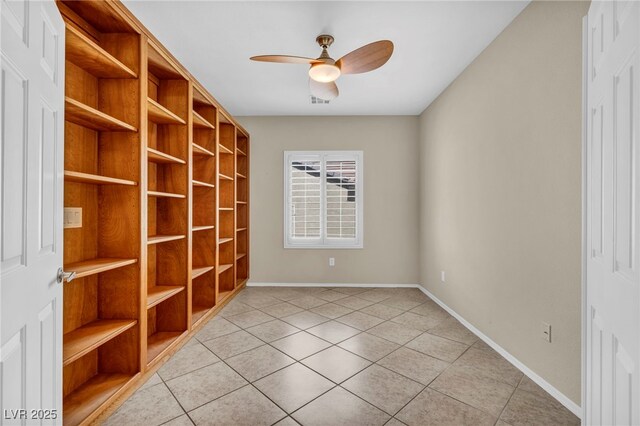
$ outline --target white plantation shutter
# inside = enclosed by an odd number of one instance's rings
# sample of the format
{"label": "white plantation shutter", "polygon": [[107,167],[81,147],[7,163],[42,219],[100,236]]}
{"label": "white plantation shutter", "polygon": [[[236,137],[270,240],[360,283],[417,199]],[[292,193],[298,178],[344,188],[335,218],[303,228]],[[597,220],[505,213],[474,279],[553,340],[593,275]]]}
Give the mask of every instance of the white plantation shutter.
{"label": "white plantation shutter", "polygon": [[356,238],[356,212],[357,208],[356,197],[356,161],[347,159],[343,160],[331,160],[327,159],[325,166],[325,175],[326,183],[325,187],[326,205],[326,238],[351,239]]}
{"label": "white plantation shutter", "polygon": [[327,151],[325,152],[285,152],[285,248],[362,248],[362,152],[342,151]]}
{"label": "white plantation shutter", "polygon": [[309,160],[305,161],[293,161],[289,167],[290,191],[291,219],[290,224],[291,228],[289,231],[293,238],[316,239],[321,238],[321,224],[322,220],[321,211],[321,162],[318,160]]}

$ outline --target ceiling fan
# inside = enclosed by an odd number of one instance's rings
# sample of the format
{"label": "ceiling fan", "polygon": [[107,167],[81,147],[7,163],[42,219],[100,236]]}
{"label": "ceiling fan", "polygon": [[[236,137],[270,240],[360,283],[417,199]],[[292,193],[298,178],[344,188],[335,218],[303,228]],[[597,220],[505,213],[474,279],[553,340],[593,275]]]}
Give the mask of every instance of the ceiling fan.
{"label": "ceiling fan", "polygon": [[321,55],[316,59],[305,57],[282,55],[268,55],[254,56],[249,59],[256,61],[298,64],[310,64],[309,75],[310,92],[319,99],[331,100],[337,97],[339,93],[335,80],[343,74],[354,74],[363,73],[377,69],[386,63],[392,55],[394,46],[390,40],[382,40],[371,43],[352,51],[336,61],[329,56],[327,49],[333,43],[334,39],[331,35],[320,35],[315,39],[322,49]]}

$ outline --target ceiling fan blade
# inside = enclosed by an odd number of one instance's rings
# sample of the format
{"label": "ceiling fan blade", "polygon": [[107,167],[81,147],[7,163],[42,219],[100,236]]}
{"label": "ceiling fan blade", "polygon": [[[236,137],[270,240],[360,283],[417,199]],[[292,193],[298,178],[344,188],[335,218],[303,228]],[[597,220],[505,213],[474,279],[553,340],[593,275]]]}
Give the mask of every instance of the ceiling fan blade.
{"label": "ceiling fan blade", "polygon": [[336,65],[341,68],[341,74],[351,74],[364,73],[379,68],[387,62],[393,53],[394,47],[393,43],[388,40],[383,40],[374,42],[359,48],[347,54],[337,61]]}
{"label": "ceiling fan blade", "polygon": [[337,86],[335,82],[324,83],[318,82],[312,79],[309,79],[309,86],[311,94],[318,98],[325,100],[333,100],[339,95],[339,91]]}
{"label": "ceiling fan blade", "polygon": [[285,63],[298,64],[311,64],[321,62],[315,59],[303,57],[286,55],[261,55],[259,56],[254,56],[250,58],[251,60],[265,62]]}

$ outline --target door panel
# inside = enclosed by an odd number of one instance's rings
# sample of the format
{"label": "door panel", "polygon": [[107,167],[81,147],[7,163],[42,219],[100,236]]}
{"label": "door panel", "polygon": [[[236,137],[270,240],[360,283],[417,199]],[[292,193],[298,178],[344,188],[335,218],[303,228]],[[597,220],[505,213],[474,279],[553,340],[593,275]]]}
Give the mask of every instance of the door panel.
{"label": "door panel", "polygon": [[589,380],[592,384],[589,390],[589,399],[594,402],[588,406],[589,412],[588,413],[594,424],[602,424],[602,406],[600,402],[602,401],[603,355],[603,336],[604,332],[601,319],[592,307],[589,324],[590,334],[589,332],[590,341],[588,358],[589,368]]}
{"label": "door panel", "polygon": [[[41,129],[39,133],[40,141],[38,148],[39,165],[38,169],[39,173],[38,179],[39,185],[38,192],[40,196],[40,202],[38,210],[40,216],[39,225],[39,254],[44,255],[55,252],[56,248],[55,243],[55,235],[57,215],[55,213],[55,202],[58,191],[56,177],[58,173],[55,155],[56,137],[57,131],[56,127],[58,119],[56,111],[43,100],[41,103]],[[53,216],[50,212],[54,212]]]}
{"label": "door panel", "polygon": [[26,45],[28,36],[27,25],[28,11],[29,3],[25,0],[2,0],[2,7],[1,5],[3,23],[7,24],[7,28],[10,28],[21,41]]}
{"label": "door panel", "polygon": [[3,124],[2,141],[3,139],[2,178],[2,242],[1,253],[3,275],[25,264],[26,260],[26,204],[25,187],[27,179],[27,137],[28,133],[26,120],[28,100],[27,82],[10,63],[2,57],[2,104]]}
{"label": "door panel", "polygon": [[603,222],[604,218],[603,209],[603,141],[602,137],[604,106],[599,102],[592,110],[591,132],[592,136],[591,143],[591,169],[592,173],[590,185],[591,193],[591,204],[590,212],[591,226],[590,230],[591,238],[591,256],[594,258],[603,256],[603,236],[604,226]]}
{"label": "door panel", "polygon": [[633,113],[634,109],[632,92],[635,71],[632,65],[636,56],[634,54],[629,62],[624,65],[620,73],[614,76],[614,170],[614,197],[615,201],[614,208],[614,236],[615,240],[614,251],[614,260],[615,270],[624,274],[632,280],[633,256],[633,243],[635,231],[633,226],[634,208],[632,203],[635,190],[634,176],[633,141],[632,135]]}
{"label": "door panel", "polygon": [[57,388],[61,386],[60,382],[56,380],[55,373],[57,368],[56,363],[58,360],[56,355],[59,333],[55,309],[57,308],[54,301],[46,306],[38,315],[40,340],[39,345],[40,349],[39,364],[40,368],[39,381],[40,394],[39,407],[55,407],[57,395],[61,392]]}
{"label": "door panel", "polygon": [[633,417],[633,384],[635,363],[629,354],[614,336],[613,338],[614,344],[614,357],[612,377],[614,381],[613,390],[614,409],[613,411],[614,415],[613,424],[620,425],[630,425]]}
{"label": "door panel", "polygon": [[0,373],[2,381],[2,397],[0,401],[0,405],[1,413],[5,413],[9,410],[26,410],[25,380],[26,374],[26,368],[24,360],[26,351],[25,330],[21,329],[7,340],[0,348]]}
{"label": "door panel", "polygon": [[604,425],[640,424],[640,373],[640,276],[638,272],[638,253],[640,216],[638,212],[639,193],[637,182],[637,171],[640,160],[638,134],[640,119],[638,104],[640,97],[640,81],[638,77],[640,42],[640,3],[631,1],[617,2],[592,2],[588,16],[587,105],[587,180],[587,232],[586,239],[587,249],[586,305],[587,309],[586,360],[585,424]]}
{"label": "door panel", "polygon": [[[62,285],[56,281],[57,271],[62,265],[62,227],[64,92],[64,23],[53,0],[27,2],[2,0],[0,4],[1,28],[2,33],[0,62],[2,91],[1,127],[3,148],[0,162],[2,181],[0,208],[2,219],[0,310],[2,314],[0,332],[0,388],[1,424],[62,424]],[[50,418],[42,421],[33,418],[30,410],[49,410]]]}

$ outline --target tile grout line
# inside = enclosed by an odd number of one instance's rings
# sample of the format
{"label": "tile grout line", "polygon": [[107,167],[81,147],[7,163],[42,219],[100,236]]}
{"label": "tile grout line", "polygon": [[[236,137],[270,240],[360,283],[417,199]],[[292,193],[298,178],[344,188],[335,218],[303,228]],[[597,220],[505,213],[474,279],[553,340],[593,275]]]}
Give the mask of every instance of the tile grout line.
{"label": "tile grout line", "polygon": [[[333,347],[337,347],[344,350],[336,344],[326,341],[332,345],[319,351],[309,355],[299,360],[295,360],[295,362],[284,367],[260,378],[248,383],[251,385],[273,403],[277,406],[284,412],[288,415],[284,417],[292,417],[292,414],[298,411],[304,407],[311,403],[325,394],[339,387],[340,388],[360,399],[366,403],[379,410],[386,414],[388,414],[387,412],[365,400],[359,396],[342,387],[341,384],[344,383],[356,375],[375,364],[367,359],[366,361],[371,363],[368,366],[356,372],[342,381],[337,383],[310,367],[301,362],[325,350],[329,349]],[[255,382],[263,379],[284,369],[296,364],[297,363],[319,375],[329,381],[333,386],[324,392],[318,395],[317,396],[301,406],[290,412],[286,410],[270,398],[254,385]],[[240,373],[227,364],[229,368],[233,369],[236,373],[240,375],[244,378]],[[319,325],[324,324],[326,322],[318,324]],[[325,340],[317,336],[315,336],[325,341]],[[288,356],[289,355],[281,351],[283,353]],[[310,310],[306,309],[305,312]],[[305,329],[300,331],[306,331]],[[297,332],[293,334],[298,334]],[[348,340],[348,338],[343,340]],[[267,344],[271,346],[268,342]],[[316,326],[312,326],[311,328]],[[353,354],[357,356],[359,355]],[[281,421],[281,419],[277,421]],[[221,361],[224,362],[224,360]],[[282,339],[287,337],[287,336]]]}
{"label": "tile grout line", "polygon": [[[189,412],[193,411],[213,401],[218,399],[246,386],[244,385],[231,391],[224,394],[212,400],[193,408],[189,411],[187,411],[171,389],[164,379],[156,372],[166,387],[180,406],[185,414],[188,416],[190,421],[195,425],[195,423],[189,414]],[[211,351],[208,347],[201,343],[207,350],[208,350],[217,357],[218,357],[219,361],[197,369],[179,376],[173,378],[168,381],[175,379],[191,373],[205,368],[215,364],[219,362],[224,362],[224,360]]]}
{"label": "tile grout line", "polygon": [[[416,398],[428,388],[431,390],[438,392],[436,390],[429,387],[431,383],[432,383],[452,365],[454,365],[452,361],[444,370],[439,373],[426,385],[420,384],[424,386],[422,390],[419,392],[404,405],[391,417],[394,418],[398,414],[405,408]],[[396,372],[387,368],[388,370],[392,371],[405,377],[411,380],[416,381],[412,379],[411,379],[404,375]],[[406,346],[404,346],[404,345],[391,352],[389,355]],[[466,351],[466,350],[456,359],[456,360],[460,358]],[[383,368],[386,368],[385,366],[379,365],[376,361],[376,365],[378,365]],[[446,396],[451,398],[449,395],[444,395]],[[406,349],[410,349],[412,348],[408,348]],[[403,422],[401,421],[401,423],[405,423]],[[463,401],[458,401],[461,402]]]}
{"label": "tile grout line", "polygon": [[[300,364],[306,368],[308,368],[315,373],[328,380],[333,384],[334,384],[334,386],[321,394],[317,396],[308,402],[299,407],[293,411],[291,412],[286,411],[283,407],[280,406],[263,393],[253,385],[254,382],[250,382],[251,386],[252,385],[268,399],[290,416],[307,405],[319,398],[323,395],[338,387],[349,393],[354,396],[361,400],[367,404],[373,407],[390,416],[390,419],[394,417],[394,415],[389,413],[366,400],[358,395],[343,387],[342,384],[354,377],[373,365],[376,365],[389,371],[392,371],[383,366],[379,365],[378,364],[351,352],[346,349],[340,347],[338,344],[350,339],[351,338],[361,334],[365,332],[367,330],[359,330],[359,333],[346,339],[344,339],[336,343],[334,343],[327,341],[321,337],[320,336],[316,336],[311,333],[310,334],[307,330],[314,327],[327,323],[329,321],[326,321],[310,327],[301,331],[307,332],[307,333],[327,342],[332,345],[328,347],[320,350],[321,351],[316,352],[298,360],[295,362]],[[336,347],[338,348],[346,351],[365,360],[370,363],[369,365],[362,369],[349,376],[343,380],[338,383],[337,383],[325,376],[321,373],[308,366],[302,362],[302,361],[311,357],[325,350],[332,348],[332,347]],[[412,379],[405,376],[402,376],[424,387],[414,396],[414,398],[422,392],[427,387],[422,384],[417,382],[416,381]],[[296,363],[293,363],[260,378],[256,380],[257,381],[276,373],[276,372],[295,364]],[[309,310],[311,309],[304,309],[304,310],[300,312],[313,312]],[[359,310],[354,310],[348,314],[342,315],[344,316],[348,315]],[[254,309],[258,310],[262,312],[258,307]],[[235,371],[239,374],[244,378],[240,373],[235,370],[233,371]],[[291,356],[287,354],[283,352],[286,356]],[[288,337],[290,336],[286,336],[282,338],[283,339]],[[294,333],[291,335],[297,334],[299,333]],[[320,306],[326,305],[324,304],[322,305],[317,305]],[[281,340],[281,339],[278,339],[274,341]],[[246,329],[242,329],[242,330],[246,331]],[[271,346],[269,342],[267,344]],[[226,363],[225,360],[221,360]],[[229,366],[229,367],[233,369],[233,367]],[[323,315],[315,313],[318,315]],[[370,306],[372,305],[368,305],[367,307]],[[362,309],[367,308],[363,307]],[[385,321],[383,318],[383,322]],[[375,304],[375,301],[374,303],[371,304]],[[348,324],[344,324],[347,325],[348,327]],[[371,326],[369,329],[372,328]],[[391,352],[392,353],[396,351]]]}
{"label": "tile grout line", "polygon": [[[439,393],[445,396],[453,399],[457,401],[470,407],[483,412],[495,418],[495,415],[485,410],[484,408],[476,407],[466,402],[461,400],[454,396],[447,394],[436,389],[430,387],[433,382],[453,366],[456,361],[457,361],[465,354],[470,350],[472,346],[469,346],[460,356],[432,380],[427,386],[429,389]],[[501,381],[498,382],[503,383],[509,386],[511,386]],[[515,387],[514,390],[515,393]]]}
{"label": "tile grout line", "polygon": [[509,403],[515,394],[523,380],[524,380],[525,375],[523,373],[523,375],[518,382],[518,383],[509,397],[507,401],[504,406],[500,412],[494,425],[498,423],[499,420],[500,422],[501,417]]}
{"label": "tile grout line", "polygon": [[[423,317],[427,317],[427,315],[423,315],[412,311],[430,302],[428,301],[420,304],[414,307],[407,309],[398,308],[394,306],[390,306],[383,303],[386,299],[387,300],[393,296],[386,298],[376,302],[358,296],[363,292],[356,294],[350,294],[343,298],[342,299],[349,297],[354,297],[362,299],[372,303],[368,305],[359,309],[355,309],[348,307],[335,303],[339,299],[332,301],[327,301],[321,298],[317,298],[325,301],[326,303],[306,309],[289,302],[290,300],[294,300],[294,298],[287,300],[279,299],[283,301],[278,303],[287,303],[302,310],[297,313],[304,312],[310,312],[321,316],[325,316],[321,314],[313,311],[313,309],[330,304],[332,304],[343,307],[347,309],[351,309],[351,312],[343,315],[338,316],[334,318],[329,318],[329,321],[333,320],[351,327],[352,326],[338,320],[343,317],[351,314],[355,312],[360,312],[364,314],[366,315],[370,315],[381,320],[381,324],[390,321],[396,324],[410,328],[413,328],[405,324],[393,321],[393,319],[406,313],[412,313]],[[449,365],[433,379],[428,383],[430,384],[424,387],[412,400],[425,390],[427,387],[443,373],[449,369],[457,360],[465,354],[471,349],[480,350],[474,347],[477,341],[470,344],[449,338],[450,337],[440,336],[436,334],[432,334],[430,331],[432,330],[445,320],[450,318],[446,318],[440,321],[435,325],[425,331],[419,330],[421,334],[411,339],[407,342],[399,346],[398,348],[381,358],[376,361],[372,361],[365,358],[368,361],[372,363],[364,369],[357,372],[353,375],[346,379],[341,382],[337,387],[342,387],[341,385],[356,375],[365,370],[374,364],[382,368],[393,371],[377,363],[382,359],[390,355],[398,350],[402,347],[406,347],[410,350],[415,350],[406,346],[419,337],[426,333],[430,335],[448,340],[452,342],[463,344],[468,347],[453,361],[444,360],[440,360],[449,364]],[[377,305],[380,304],[393,309],[397,309],[402,312],[390,318],[381,318],[378,316],[369,314],[365,312],[361,312],[363,309],[366,309],[371,306]],[[333,346],[337,346],[337,347],[353,354],[360,357],[360,355],[354,353],[343,347],[339,346],[343,342],[359,336],[364,333],[377,337],[393,344],[397,344],[397,342],[392,342],[382,337],[367,332],[375,327],[380,324],[378,324],[376,326],[370,327],[363,330],[359,330],[360,332],[355,335],[337,342],[336,343],[328,342],[331,346],[322,350],[330,349]],[[317,326],[327,323],[328,321],[323,322],[303,330],[312,335],[323,340],[326,340],[321,337],[307,331],[308,330]],[[444,394],[444,395],[474,409],[479,409],[475,407],[448,395]],[[421,351],[417,351],[417,352],[430,357],[437,359],[439,359]],[[508,403],[519,386],[516,386],[509,399],[507,402]],[[285,322],[281,319],[285,317],[275,317],[272,321],[279,320]],[[315,355],[313,354],[303,358],[298,362],[302,364],[301,361]],[[393,372],[414,381],[416,381],[411,378],[396,372]],[[261,311],[261,309],[248,305],[254,309]],[[309,294],[301,297],[308,297],[306,296],[317,297]],[[428,388],[441,394],[442,393],[434,389]],[[398,411],[399,412],[411,402],[411,401]],[[504,382],[500,381],[501,382],[511,386],[509,383]],[[319,292],[329,291],[325,289]],[[349,393],[353,393],[344,388]],[[506,405],[505,405],[502,410],[503,412]],[[493,416],[495,414],[487,413]],[[448,317],[452,317],[449,313]],[[265,307],[272,306],[273,305],[269,305]],[[520,382],[523,381],[521,377]],[[357,398],[359,396],[354,394]],[[288,336],[282,337],[284,338]],[[264,313],[269,314],[265,312]]]}
{"label": "tile grout line", "polygon": [[[276,421],[274,424],[280,421],[289,416],[289,413],[285,410],[268,396],[265,394],[250,381],[248,380],[241,374],[231,366],[225,363],[226,366],[231,369],[239,375],[248,382],[248,386],[251,386],[262,395],[266,398],[283,412],[285,413],[285,416]],[[295,364],[295,362],[288,365],[274,372],[269,374],[270,375],[276,372]],[[260,380],[263,378],[268,376],[268,375],[255,380],[256,381]],[[220,398],[215,399],[209,402],[209,403],[219,399]]]}
{"label": "tile grout line", "polygon": [[[327,391],[328,392],[336,387],[340,387],[351,394],[357,397],[368,404],[376,408],[389,415],[390,415],[393,419],[394,415],[387,412],[365,400],[347,389],[341,386],[341,385],[355,376],[373,365],[380,367],[399,375],[420,385],[424,388],[414,396],[411,400],[412,400],[425,390],[428,386],[421,383],[417,382],[413,379],[402,374],[389,369],[388,368],[377,363],[379,361],[395,352],[401,348],[405,347],[407,344],[423,334],[427,332],[420,330],[414,329],[420,332],[420,335],[419,335],[400,346],[388,354],[376,361],[371,361],[342,347],[338,346],[341,343],[368,331],[369,330],[385,322],[391,321],[392,319],[411,311],[411,310],[423,305],[429,302],[425,302],[407,310],[402,309],[394,307],[390,307],[401,311],[403,312],[389,319],[380,318],[372,315],[374,317],[383,320],[375,326],[362,330],[357,334],[341,341],[334,343],[328,341],[319,336],[314,335],[313,333],[309,333],[307,330],[326,323],[330,321],[335,321],[354,312],[360,312],[361,310],[377,304],[381,304],[385,300],[389,299],[390,297],[377,302],[372,302],[371,304],[366,306],[359,309],[355,309],[344,307],[348,309],[352,309],[352,311],[344,315],[337,317],[333,319],[329,318],[328,321],[325,321],[299,331],[288,336],[282,337],[281,339],[277,339],[271,342],[264,342],[268,345],[288,356],[291,356],[280,350],[272,345],[270,344],[276,341],[281,340],[301,332],[306,332],[311,335],[329,343],[331,346],[327,347],[298,360],[294,363],[286,366],[282,368],[270,373],[261,378],[256,380],[260,380],[273,374],[296,363],[299,363],[305,367],[309,368],[317,374],[324,378],[328,380],[333,384],[336,382],[323,375],[319,372],[309,367],[305,364],[302,361],[311,357],[325,350],[329,349],[334,346],[346,351],[365,360],[370,363],[368,366],[356,372],[352,375],[343,380]],[[305,309],[286,301],[282,302],[288,303],[303,310],[295,314],[294,314],[288,316],[292,316],[304,312],[309,312],[313,313],[317,315],[324,316],[310,310],[333,302],[328,302],[311,308]],[[269,322],[271,322],[275,320],[279,320],[293,326],[294,325],[285,321],[281,318],[275,318],[272,320],[266,321],[260,324],[256,324],[246,328],[243,328],[237,324],[236,324],[231,321],[230,322],[239,327],[240,327],[241,331],[245,331],[251,334],[251,332],[246,329],[256,326]],[[310,403],[324,394],[323,393],[307,403],[295,410],[294,412],[300,409]],[[269,314],[256,307],[246,304],[254,309],[265,314],[269,316]],[[373,335],[386,341],[394,344],[398,344],[397,342],[393,342],[388,340],[383,337]],[[408,328],[413,328],[403,324],[394,322],[394,323]],[[466,352],[471,346],[468,346],[467,348],[460,356]],[[346,297],[359,297],[356,295],[350,295]],[[439,359],[431,356],[427,354],[422,355],[428,356],[435,359]],[[262,308],[275,305],[275,304],[263,306]],[[282,410],[291,415],[293,412],[290,413],[285,410]],[[337,321],[340,323],[348,326],[350,325]],[[440,375],[438,374],[430,383]],[[265,395],[270,401],[276,403]],[[270,296],[276,299],[281,300],[274,296]],[[257,348],[254,348],[242,353],[244,353]],[[231,358],[241,354],[238,354],[228,358]],[[402,410],[406,404],[398,411],[398,412]],[[225,360],[220,359],[227,365]],[[443,362],[448,362],[444,360],[439,360]],[[370,315],[363,312],[362,313],[366,315]],[[240,373],[234,370],[239,374],[244,378]],[[254,336],[261,340],[258,336]],[[440,374],[446,370],[445,368]],[[276,405],[282,409],[277,403]],[[371,301],[361,298],[363,300]],[[228,321],[230,319],[224,318]],[[422,352],[416,351],[420,354]],[[456,343],[462,343],[461,341]],[[251,381],[250,384],[254,384]],[[406,348],[411,350],[411,348]],[[419,314],[413,313],[419,315]]]}
{"label": "tile grout line", "polygon": [[[415,306],[408,309],[388,305],[383,302],[396,297],[393,295],[377,301],[373,301],[359,296],[360,294],[372,290],[365,290],[355,294],[345,294],[345,297],[331,301],[329,301],[313,295],[329,291],[339,291],[329,288],[322,288],[324,289],[304,294],[299,297],[294,297],[287,300],[271,295],[266,296],[277,300],[277,302],[259,307],[254,306],[242,301],[242,299],[235,299],[239,302],[252,309],[251,310],[227,317],[223,315],[223,310],[215,316],[210,319],[207,323],[218,318],[222,319],[239,328],[238,330],[228,333],[203,341],[199,339],[194,334],[193,338],[218,358],[218,361],[169,379],[169,381],[215,364],[221,362],[245,380],[247,384],[196,407],[191,410],[192,411],[250,385],[271,402],[281,409],[287,415],[275,422],[277,423],[288,417],[327,393],[339,387],[345,391],[386,414],[391,416],[389,420],[394,419],[396,414],[400,412],[418,396],[426,390],[437,378],[451,367],[455,362],[472,348],[475,342],[470,345],[446,337],[433,334],[428,331],[430,331],[448,318],[438,321],[438,324],[424,331],[415,329],[421,333],[419,335],[400,345],[395,349],[374,362],[338,345],[346,341],[366,333],[369,335],[397,345],[399,344],[380,336],[368,332],[370,330],[386,322],[390,322],[410,329],[414,329],[409,325],[393,321],[394,319],[407,313],[411,313],[423,317],[428,317],[424,315],[411,311],[430,302],[429,301],[423,302]],[[425,333],[454,342],[467,345],[467,348],[453,361],[442,360],[420,351],[415,351],[423,355],[440,361],[449,363],[450,364],[437,375],[426,385],[415,381],[415,379],[394,371],[382,365],[378,364],[379,361],[405,347],[410,350],[415,350],[406,346]],[[295,361],[289,364],[253,381],[249,381],[241,374],[227,363],[226,359],[222,359],[210,348],[204,343],[239,332],[243,331],[254,337],[264,344],[233,355],[227,358],[228,359],[238,356],[267,345]],[[346,382],[367,369],[374,365],[377,366],[414,382],[422,386],[422,389],[415,395],[394,414],[389,413],[373,404],[342,386]],[[290,413],[281,407],[254,385],[254,383],[298,363],[331,382],[332,387],[301,406],[297,408]],[[347,352],[366,360],[370,364],[336,384],[334,381],[305,365],[303,361],[333,347],[336,347]],[[271,344],[275,342],[300,333],[305,332],[310,335],[328,343],[330,346],[319,350],[298,360]],[[333,321],[359,331],[356,335],[350,336],[335,343],[329,341],[308,331],[310,329],[327,323]],[[276,321],[277,320],[283,322],[299,330],[291,334],[269,342],[252,333],[247,329]],[[338,319],[352,314],[358,312],[380,320],[380,323],[362,330],[349,324],[344,323]],[[326,318],[326,320],[306,328],[302,329],[282,319],[301,313],[311,313]],[[252,312],[253,311],[263,313],[271,318],[263,322],[245,327],[238,325],[229,318],[234,316]],[[262,310],[280,303],[286,303],[299,309],[301,311],[282,317],[274,316]],[[329,318],[312,310],[330,304],[331,304],[351,310],[351,312],[333,318]],[[381,305],[401,312],[389,318],[384,318],[361,311],[376,305]],[[319,305],[307,308],[301,307],[289,301],[305,297],[313,297],[324,302]],[[335,302],[352,297],[363,300],[370,303],[367,305],[357,309],[342,305]],[[185,414],[193,424],[193,420],[182,404],[178,400],[163,378],[158,374],[161,381],[169,391],[184,413],[164,423],[167,423]],[[448,395],[446,396],[473,408],[477,408],[456,399]],[[508,403],[515,392],[517,385],[509,399]],[[437,390],[428,388],[441,394]],[[447,317],[452,317],[449,313]]]}

